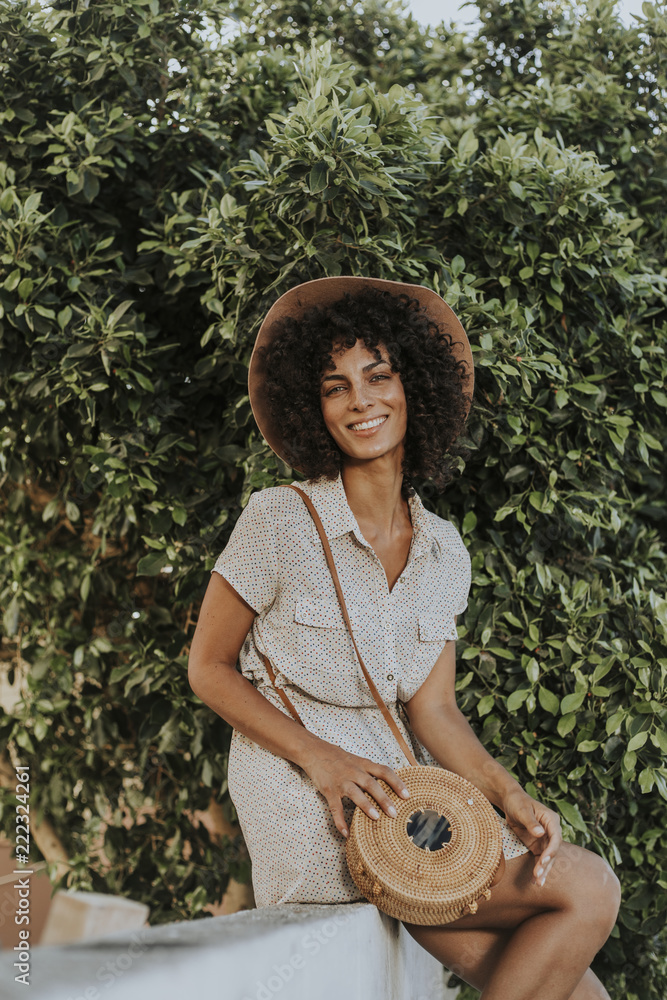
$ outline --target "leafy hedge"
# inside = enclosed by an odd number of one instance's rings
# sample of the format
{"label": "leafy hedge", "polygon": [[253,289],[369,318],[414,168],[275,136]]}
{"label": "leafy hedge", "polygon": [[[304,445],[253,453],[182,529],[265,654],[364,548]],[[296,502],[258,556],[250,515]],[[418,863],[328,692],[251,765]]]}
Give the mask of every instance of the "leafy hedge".
{"label": "leafy hedge", "polygon": [[[369,274],[430,284],[460,315],[473,345],[478,379],[461,474],[440,497],[428,483],[415,484],[428,506],[457,523],[473,557],[473,590],[459,629],[459,703],[487,746],[535,796],[559,809],[566,837],[606,856],[624,882],[622,915],[595,965],[614,997],[662,998],[665,985],[667,672],[664,526],[665,384],[665,45],[667,20],[658,5],[644,4],[645,23],[624,29],[610,4],[590,2],[584,18],[566,4],[479,2],[483,26],[472,40],[448,28],[422,29],[396,4],[355,7],[330,3],[190,4],[176,0],[0,4],[5,162],[0,165],[2,438],[2,666],[9,684],[0,729],[12,761],[31,764],[33,810],[56,831],[70,863],[65,885],[121,892],[149,903],[153,923],[197,916],[249,867],[239,836],[215,840],[192,816],[215,801],[235,820],[225,787],[229,728],[193,695],[187,681],[187,651],[210,570],[250,492],[294,477],[263,443],[251,417],[245,382],[254,337],[270,301],[291,285],[325,274]],[[13,829],[13,795],[1,789],[2,828]],[[228,35],[230,10],[243,30]]]}

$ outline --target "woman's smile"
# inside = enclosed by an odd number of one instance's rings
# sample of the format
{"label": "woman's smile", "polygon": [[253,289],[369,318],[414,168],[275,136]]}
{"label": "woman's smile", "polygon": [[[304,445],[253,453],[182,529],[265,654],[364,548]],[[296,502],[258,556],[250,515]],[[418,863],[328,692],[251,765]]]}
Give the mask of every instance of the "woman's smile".
{"label": "woman's smile", "polygon": [[348,429],[357,435],[362,436],[370,436],[376,433],[379,429],[388,420],[388,415],[384,414],[375,418],[369,419],[348,425]]}

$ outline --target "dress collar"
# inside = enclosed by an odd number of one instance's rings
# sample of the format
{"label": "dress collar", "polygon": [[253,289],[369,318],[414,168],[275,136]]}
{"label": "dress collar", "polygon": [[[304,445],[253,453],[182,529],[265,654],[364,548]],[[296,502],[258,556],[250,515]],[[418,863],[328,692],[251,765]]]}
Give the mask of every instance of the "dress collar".
{"label": "dress collar", "polygon": [[[334,481],[323,476],[303,482],[294,480],[293,484],[304,490],[314,503],[329,541],[351,531],[363,546],[372,548],[363,535],[348,502],[340,472]],[[414,557],[429,551],[434,542],[440,545],[428,511],[424,507],[419,497],[416,493],[408,499],[414,535]]]}

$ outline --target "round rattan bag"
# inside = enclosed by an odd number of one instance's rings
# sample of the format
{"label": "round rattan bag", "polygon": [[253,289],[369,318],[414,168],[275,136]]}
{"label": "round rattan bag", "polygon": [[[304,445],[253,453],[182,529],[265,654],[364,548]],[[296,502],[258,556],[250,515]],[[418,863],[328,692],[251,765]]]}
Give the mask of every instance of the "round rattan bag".
{"label": "round rattan bag", "polygon": [[408,800],[402,799],[384,782],[380,782],[398,811],[395,819],[382,812],[377,820],[370,819],[359,807],[355,809],[346,846],[347,863],[354,882],[365,897],[388,915],[413,924],[426,925],[445,924],[468,912],[475,913],[481,898],[490,898],[491,888],[502,876],[505,868],[500,821],[490,802],[473,784],[459,775],[439,767],[407,766],[396,771],[411,792]]}

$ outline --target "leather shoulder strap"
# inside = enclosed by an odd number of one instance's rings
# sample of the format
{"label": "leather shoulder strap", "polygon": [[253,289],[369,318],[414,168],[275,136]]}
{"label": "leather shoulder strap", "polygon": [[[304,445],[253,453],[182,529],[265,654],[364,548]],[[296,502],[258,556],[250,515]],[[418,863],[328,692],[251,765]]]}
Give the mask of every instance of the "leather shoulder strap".
{"label": "leather shoulder strap", "polygon": [[[413,753],[405,740],[378,691],[363,661],[355,640],[344,597],[328,540],[319,516],[315,507],[306,493],[297,487],[290,484],[282,488],[291,488],[300,495],[313,519],[322,543],[327,561],[343,616],[349,632],[362,672],[377,705],[390,728],[409,764],[417,767],[417,762]],[[283,690],[276,687],[277,692],[294,718],[303,725],[294,707]],[[266,657],[263,656],[271,680],[275,688],[275,675]]]}

